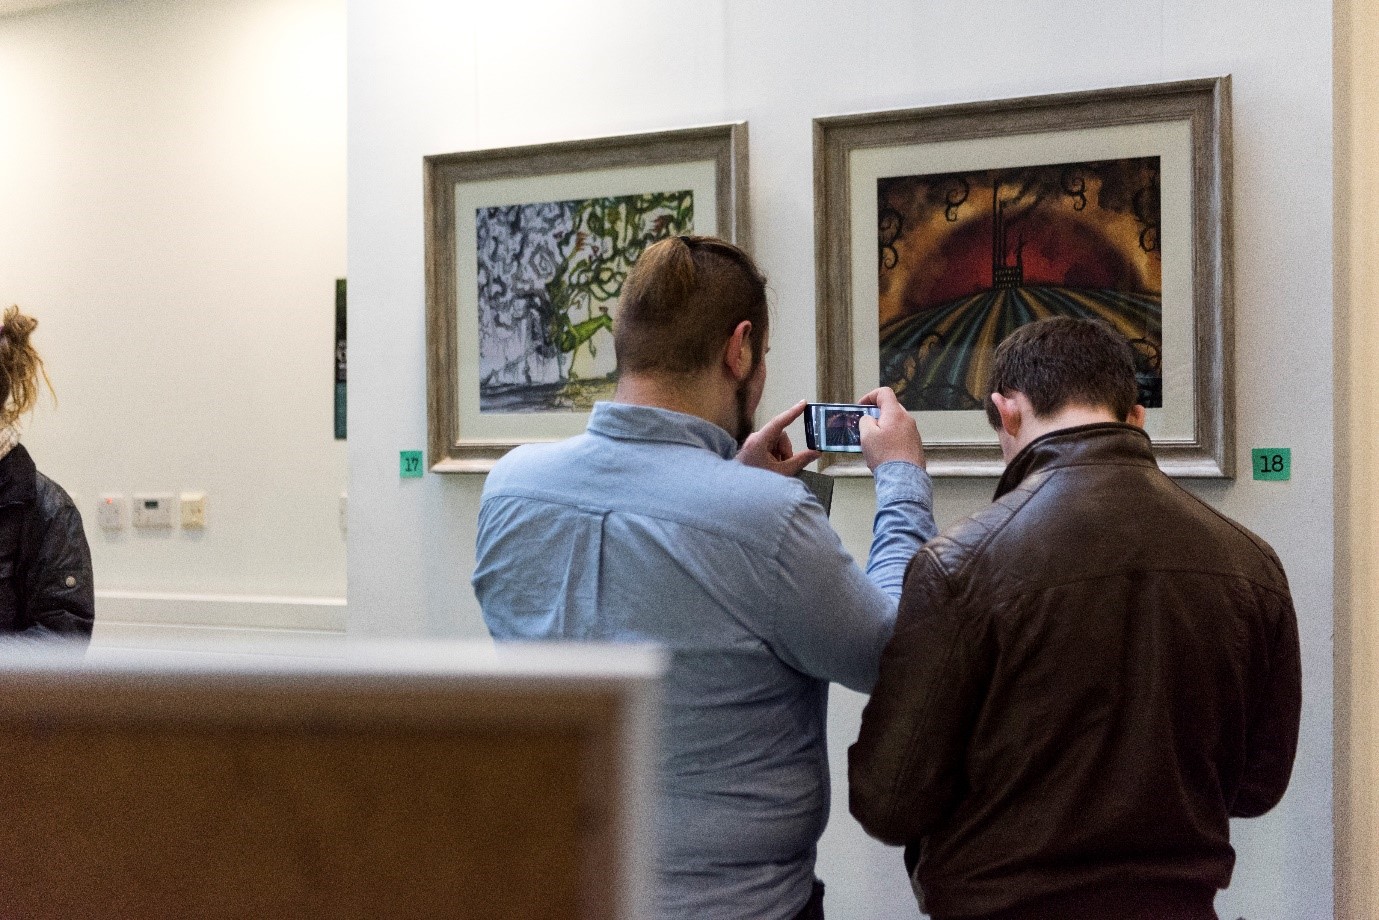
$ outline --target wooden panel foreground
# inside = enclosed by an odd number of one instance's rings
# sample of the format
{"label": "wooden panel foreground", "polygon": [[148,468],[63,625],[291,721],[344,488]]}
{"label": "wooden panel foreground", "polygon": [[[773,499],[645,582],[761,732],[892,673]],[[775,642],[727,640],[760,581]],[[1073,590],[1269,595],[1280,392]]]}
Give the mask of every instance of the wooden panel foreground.
{"label": "wooden panel foreground", "polygon": [[8,779],[0,788],[0,899],[9,918],[449,917],[600,918],[638,915],[641,833],[649,756],[635,735],[648,725],[657,664],[606,674],[524,664],[468,669],[427,651],[433,667],[417,669],[415,655],[361,669],[347,662],[257,663],[253,666],[64,667],[0,663],[0,756]]}

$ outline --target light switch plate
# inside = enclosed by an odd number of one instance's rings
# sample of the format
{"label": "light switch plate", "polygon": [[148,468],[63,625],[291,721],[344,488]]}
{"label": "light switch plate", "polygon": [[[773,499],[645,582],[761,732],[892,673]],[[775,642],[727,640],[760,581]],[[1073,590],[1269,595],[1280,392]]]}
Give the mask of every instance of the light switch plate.
{"label": "light switch plate", "polygon": [[99,525],[103,530],[112,531],[122,530],[127,526],[128,518],[128,505],[125,496],[119,493],[106,493],[99,496],[97,515]]}
{"label": "light switch plate", "polygon": [[180,515],[181,527],[185,529],[201,529],[206,527],[206,492],[182,492],[179,496]]}
{"label": "light switch plate", "polygon": [[171,528],[173,524],[173,514],[174,496],[170,493],[134,493],[133,498],[133,525],[137,528]]}

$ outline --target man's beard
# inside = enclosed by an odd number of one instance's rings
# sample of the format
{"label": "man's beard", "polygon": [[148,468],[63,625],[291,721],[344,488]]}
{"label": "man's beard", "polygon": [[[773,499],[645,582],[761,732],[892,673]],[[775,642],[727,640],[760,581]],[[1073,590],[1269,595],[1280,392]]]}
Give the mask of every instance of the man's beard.
{"label": "man's beard", "polygon": [[739,449],[745,441],[755,430],[754,413],[748,409],[748,395],[749,381],[744,380],[736,390],[736,431],[734,432]]}

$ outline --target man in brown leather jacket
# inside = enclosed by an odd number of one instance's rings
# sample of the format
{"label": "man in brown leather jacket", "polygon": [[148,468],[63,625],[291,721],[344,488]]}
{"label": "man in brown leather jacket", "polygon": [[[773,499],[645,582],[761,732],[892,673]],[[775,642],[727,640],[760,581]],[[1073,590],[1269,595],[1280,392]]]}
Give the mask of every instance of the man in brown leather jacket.
{"label": "man in brown leather jacket", "polygon": [[1143,425],[1129,346],[1118,334],[1093,321],[1057,318],[1022,327],[997,348],[987,410],[1008,464],[992,505],[948,529],[916,555],[907,575],[896,626],[850,757],[851,811],[871,835],[901,845],[922,905],[935,919],[1060,920],[1210,920],[1216,891],[1229,885],[1234,859],[1227,819],[1262,815],[1281,799],[1292,771],[1300,710],[1300,667],[1296,619],[1282,566],[1268,544],[1177,486],[1158,469]]}

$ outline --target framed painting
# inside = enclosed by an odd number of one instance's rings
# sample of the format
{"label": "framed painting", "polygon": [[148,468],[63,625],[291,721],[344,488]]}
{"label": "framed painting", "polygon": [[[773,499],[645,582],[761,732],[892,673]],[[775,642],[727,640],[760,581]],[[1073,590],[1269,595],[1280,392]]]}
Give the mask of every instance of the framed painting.
{"label": "framed painting", "polygon": [[[845,403],[881,384],[891,386],[918,421],[933,475],[998,475],[1003,468],[998,443],[982,409],[992,356],[1000,339],[1027,322],[1054,315],[1097,317],[1124,333],[1134,349],[1141,400],[1160,467],[1176,476],[1227,477],[1233,475],[1231,368],[1229,77],[815,119],[817,322],[820,400]],[[866,475],[866,467],[854,458],[829,461],[833,475]]]}
{"label": "framed painting", "polygon": [[612,397],[617,371],[612,335],[617,320],[619,292],[628,270],[648,245],[662,238],[682,234],[714,235],[747,246],[747,138],[745,122],[662,132],[429,156],[424,159],[427,293],[428,463],[433,472],[483,472],[515,445],[556,440],[582,432],[594,402]]}

